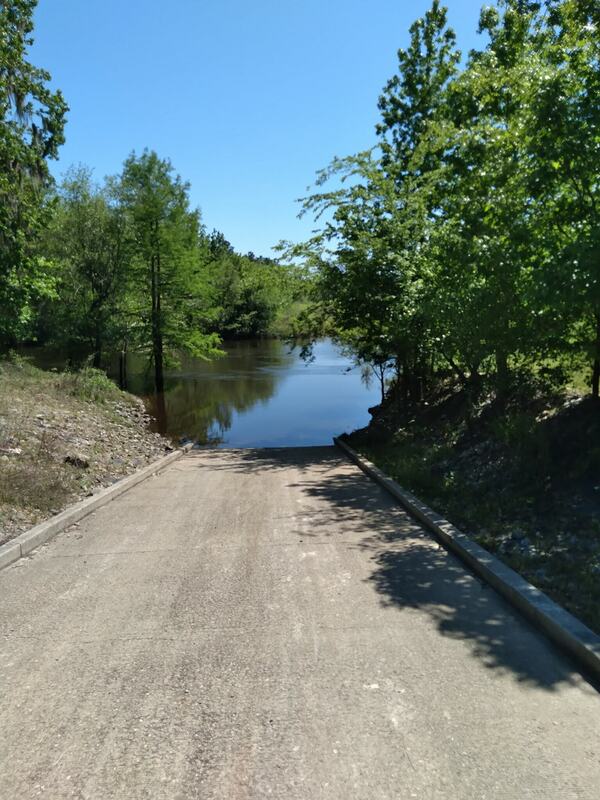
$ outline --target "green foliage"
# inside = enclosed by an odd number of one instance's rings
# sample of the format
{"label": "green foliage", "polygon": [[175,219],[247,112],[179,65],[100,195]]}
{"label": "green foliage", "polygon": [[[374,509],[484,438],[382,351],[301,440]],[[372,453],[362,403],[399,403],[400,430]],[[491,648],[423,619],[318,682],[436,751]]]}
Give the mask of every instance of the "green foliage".
{"label": "green foliage", "polygon": [[77,371],[69,371],[59,374],[56,378],[56,387],[62,394],[71,396],[88,402],[101,403],[123,400],[127,395],[123,394],[111,379],[102,371],[89,366],[85,366]]}
{"label": "green foliage", "polygon": [[55,296],[41,306],[38,321],[38,334],[43,338],[50,338],[68,350],[79,349],[93,353],[94,366],[99,367],[105,350],[114,350],[123,338],[126,321],[123,317],[123,296],[127,280],[126,268],[131,252],[131,243],[124,212],[114,198],[110,185],[96,186],[88,169],[84,167],[69,170],[60,186],[54,204],[52,220],[41,239],[40,247],[53,261],[58,282]]}
{"label": "green foliage", "polygon": [[36,255],[33,243],[46,222],[48,210],[45,193],[50,181],[47,160],[56,157],[63,140],[63,131],[67,107],[60,92],[52,92],[48,87],[50,76],[47,72],[32,65],[27,59],[27,52],[32,43],[33,16],[36,0],[10,0],[0,5],[0,315],[0,347],[4,347],[28,331],[33,317],[33,305],[38,297],[52,296],[55,290],[52,270],[46,260]]}
{"label": "green foliage", "polygon": [[270,335],[276,330],[283,335],[291,334],[299,309],[296,304],[302,303],[307,291],[307,280],[303,271],[297,267],[281,265],[270,259],[258,258],[252,254],[241,256],[229,248],[215,253],[209,264],[209,269],[213,303],[213,323],[215,330],[226,338],[250,338]]}
{"label": "green foliage", "polygon": [[204,266],[199,211],[189,208],[189,186],[173,173],[173,168],[169,161],[161,159],[153,152],[146,151],[139,157],[133,154],[126,160],[116,190],[131,232],[132,252],[130,268],[131,311],[139,321],[133,335],[141,346],[150,343],[157,391],[162,392],[164,384],[163,372],[165,353],[182,350],[201,358],[218,354],[218,336],[203,332],[202,325],[206,315],[208,291]]}
{"label": "green foliage", "polygon": [[219,231],[206,235],[198,212],[189,208],[188,187],[174,172],[169,162],[146,150],[140,157],[133,155],[125,162],[123,173],[96,186],[89,169],[82,166],[69,170],[52,200],[52,214],[37,246],[53,275],[55,291],[37,305],[35,321],[36,340],[60,346],[73,361],[80,362],[91,354],[94,366],[99,367],[111,356],[129,351],[145,352],[154,365],[157,388],[161,383],[165,366],[175,365],[182,352],[205,359],[219,356],[219,339],[293,334],[309,289],[310,279],[303,268],[282,265],[274,260],[237,254]]}
{"label": "green foliage", "polygon": [[383,165],[396,175],[414,173],[414,155],[428,134],[429,126],[437,120],[440,106],[444,99],[444,92],[449,82],[455,76],[461,53],[456,48],[456,38],[453,30],[447,26],[447,9],[434,0],[431,8],[422,19],[418,19],[410,28],[410,44],[408,50],[398,50],[398,73],[388,81],[377,105],[381,113],[381,121],[376,127],[376,131],[382,137]]}
{"label": "green foliage", "polygon": [[14,350],[10,350],[4,359],[0,361],[0,374],[5,371],[11,384],[15,387],[23,388],[35,382],[39,384],[38,388],[41,393],[56,392],[60,396],[72,396],[86,401],[103,403],[111,401],[131,400],[131,396],[121,391],[109,377],[102,371],[87,364],[76,370],[68,370],[55,374],[40,369],[34,366],[28,358],[23,356]]}
{"label": "green foliage", "polygon": [[13,374],[19,374],[26,377],[34,373],[38,374],[39,370],[31,364],[30,360],[11,348],[0,361],[0,376],[3,371]]}
{"label": "green foliage", "polygon": [[207,359],[219,355],[220,337],[290,335],[297,324],[309,289],[305,271],[250,254],[238,255],[220,232],[205,233],[199,211],[189,208],[189,186],[176,174],[169,161],[148,150],[125,160],[122,174],[97,185],[85,166],[70,169],[56,192],[46,162],[55,157],[62,142],[67,108],[60,93],[49,90],[50,74],[29,64],[26,53],[31,45],[35,0],[13,0],[0,4],[0,336],[0,351],[26,339],[58,345],[76,362],[91,354],[96,368],[118,352],[123,365],[127,350],[145,351],[153,363],[157,390],[162,390],[164,364],[175,363],[180,352]]}
{"label": "green foliage", "polygon": [[434,193],[442,168],[440,159],[445,146],[444,101],[447,84],[456,70],[459,54],[454,48],[454,33],[446,27],[446,11],[435,1],[430,12],[412,27],[410,48],[398,52],[400,72],[389,81],[379,102],[383,121],[377,128],[380,138],[379,149],[336,161],[319,175],[318,185],[337,178],[340,188],[315,194],[304,201],[303,211],[328,220],[310,241],[289,251],[294,257],[304,257],[317,273],[318,303],[324,318],[330,319],[339,339],[354,349],[359,361],[371,363],[378,369],[394,360],[406,397],[420,397],[431,343],[431,322],[424,313],[431,270],[429,247],[431,222],[438,210]]}
{"label": "green foliage", "polygon": [[[394,383],[406,402],[421,399],[437,368],[449,366],[465,383],[476,384],[489,375],[500,398],[507,398],[518,379],[516,365],[571,360],[578,365],[583,356],[592,367],[592,391],[597,397],[600,383],[600,250],[598,209],[600,128],[600,41],[597,3],[572,0],[549,0],[545,3],[502,0],[481,12],[480,29],[488,39],[483,49],[472,51],[462,70],[453,32],[446,25],[446,10],[435,0],[429,12],[411,27],[409,47],[398,52],[399,70],[386,85],[379,102],[378,142],[372,151],[332,162],[319,176],[317,192],[303,201],[303,209],[324,222],[310,241],[289,249],[290,255],[303,258],[317,274],[315,312],[330,320],[339,339],[351,345],[360,359],[376,365],[393,359],[398,380]],[[321,186],[333,180],[338,184],[326,192]]]}

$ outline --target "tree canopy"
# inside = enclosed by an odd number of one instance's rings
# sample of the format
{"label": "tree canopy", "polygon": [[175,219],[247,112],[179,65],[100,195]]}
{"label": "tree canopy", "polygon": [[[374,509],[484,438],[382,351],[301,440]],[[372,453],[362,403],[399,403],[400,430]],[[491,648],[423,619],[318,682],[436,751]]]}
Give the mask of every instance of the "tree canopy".
{"label": "tree canopy", "polygon": [[48,167],[48,159],[56,158],[64,137],[64,129],[67,107],[61,93],[50,89],[50,74],[28,62],[28,51],[32,43],[33,15],[37,0],[13,0],[0,4],[0,346],[8,344],[24,332],[33,315],[33,305],[38,297],[51,295],[54,290],[53,275],[44,258],[35,253],[33,245],[36,236],[46,223],[48,210],[45,193],[51,182]]}
{"label": "tree canopy", "polygon": [[480,28],[487,42],[462,63],[444,6],[435,0],[428,12],[411,27],[409,47],[398,52],[398,72],[387,82],[378,103],[381,115],[371,151],[337,160],[319,175],[317,191],[303,201],[303,210],[321,220],[321,226],[309,241],[289,249],[290,255],[303,258],[317,276],[317,308],[340,339],[351,344],[362,361],[394,364],[397,386],[406,399],[419,399],[436,369],[450,369],[469,385],[489,379],[502,397],[522,369],[563,368],[564,373],[583,365],[589,370],[591,391],[598,397],[600,377],[600,284],[598,204],[600,135],[599,24],[597,3],[572,0],[549,0],[545,3],[504,0],[481,11]]}

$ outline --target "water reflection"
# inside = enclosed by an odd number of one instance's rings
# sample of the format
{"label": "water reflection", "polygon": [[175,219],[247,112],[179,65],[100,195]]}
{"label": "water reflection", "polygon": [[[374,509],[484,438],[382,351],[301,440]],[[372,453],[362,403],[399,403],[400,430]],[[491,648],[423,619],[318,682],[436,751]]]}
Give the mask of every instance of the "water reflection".
{"label": "water reflection", "polygon": [[333,435],[365,425],[369,421],[368,408],[379,401],[376,385],[366,386],[360,373],[330,340],[322,340],[314,346],[312,359],[307,362],[301,358],[301,350],[276,340],[230,342],[225,345],[226,357],[212,362],[184,359],[178,369],[167,371],[165,396],[158,398],[151,394],[151,377],[140,359],[129,364],[130,390],[145,396],[151,412],[157,419],[157,429],[175,439],[188,438],[202,444],[237,447],[301,446],[330,443]]}
{"label": "water reflection", "polygon": [[251,341],[230,343],[224,347],[227,354],[224,358],[209,362],[184,357],[179,369],[166,372],[166,392],[161,396],[146,394],[151,384],[146,376],[135,368],[135,364],[129,365],[129,375],[133,377],[129,389],[144,396],[150,411],[156,419],[159,432],[175,438],[193,439],[201,444],[219,444],[224,442],[226,432],[231,429],[236,416],[248,412],[258,403],[266,403],[274,396],[289,367],[297,360],[297,354],[280,341]]}
{"label": "water reflection", "polygon": [[[308,361],[301,359],[301,347],[293,348],[277,339],[226,343],[226,357],[210,362],[183,357],[179,367],[166,370],[166,392],[158,398],[152,392],[152,373],[144,355],[130,355],[127,360],[128,390],[145,398],[150,411],[156,419],[156,429],[176,440],[191,439],[201,444],[240,447],[298,446],[329,444],[333,435],[365,425],[369,419],[367,408],[379,402],[376,384],[366,385],[360,371],[329,339],[317,342]],[[28,353],[40,367],[64,369],[65,353],[40,347]],[[119,365],[116,359],[108,373],[117,380],[119,376]]]}

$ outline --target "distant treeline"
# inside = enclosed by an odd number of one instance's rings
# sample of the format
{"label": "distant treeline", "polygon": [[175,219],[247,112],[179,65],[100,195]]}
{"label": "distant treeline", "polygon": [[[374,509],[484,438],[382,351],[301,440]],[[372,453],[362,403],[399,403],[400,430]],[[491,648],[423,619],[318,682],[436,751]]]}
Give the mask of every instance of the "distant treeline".
{"label": "distant treeline", "polygon": [[600,3],[596,0],[502,0],[481,10],[480,24],[484,45],[463,60],[447,22],[447,10],[436,0],[428,12],[411,26],[409,46],[398,52],[399,69],[385,87],[378,103],[381,114],[373,149],[335,162],[320,174],[318,185],[331,184],[304,201],[304,210],[321,218],[322,227],[309,242],[287,249],[290,257],[302,258],[317,274],[317,302],[311,312],[316,325],[326,320],[334,331],[379,372],[382,382],[388,369],[395,375],[395,387],[406,401],[423,399],[441,371],[451,371],[466,385],[488,384],[501,397],[523,377],[563,387],[578,370],[597,398],[600,384]]}
{"label": "distant treeline", "polygon": [[49,90],[50,75],[27,62],[35,0],[14,0],[0,5],[0,40],[2,44],[0,79],[0,351],[22,342],[59,345],[68,353],[88,353],[95,366],[101,366],[109,357],[132,350],[147,352],[153,364],[157,391],[163,391],[165,364],[181,350],[203,358],[218,355],[221,338],[289,335],[307,294],[308,276],[300,267],[283,266],[271,259],[237,253],[221,233],[205,231],[199,211],[190,207],[189,186],[175,172],[170,162],[149,151],[128,156],[120,174],[96,183],[87,167],[72,168],[57,187],[51,178],[47,161],[57,157],[64,135],[67,107],[61,93]]}
{"label": "distant treeline", "polygon": [[154,364],[157,390],[163,390],[163,364],[181,350],[200,357],[218,356],[220,339],[291,334],[294,317],[307,292],[305,276],[299,267],[282,266],[272,259],[236,253],[221,232],[207,233],[201,223],[199,211],[189,208],[188,186],[174,173],[170,163],[150,151],[128,157],[121,174],[96,186],[88,169],[81,167],[71,170],[47,200],[49,207],[47,222],[38,238],[39,255],[47,262],[53,290],[35,303],[27,334],[38,342],[61,345],[66,352],[88,348],[95,366],[102,366],[105,356],[132,350],[148,352]]}

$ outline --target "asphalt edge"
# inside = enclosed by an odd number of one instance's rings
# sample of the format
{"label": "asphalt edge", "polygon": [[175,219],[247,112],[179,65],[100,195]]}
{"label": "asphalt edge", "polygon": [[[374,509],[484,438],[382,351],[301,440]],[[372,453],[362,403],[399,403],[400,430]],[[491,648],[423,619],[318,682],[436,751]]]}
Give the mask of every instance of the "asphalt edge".
{"label": "asphalt edge", "polygon": [[355,451],[340,438],[334,437],[333,441],[360,469],[397,499],[408,512],[427,527],[446,548],[455,554],[557,645],[585,668],[596,680],[600,680],[600,638],[579,620],[470,538],[386,475],[373,464]]}
{"label": "asphalt edge", "polygon": [[183,456],[194,446],[191,442],[113,484],[94,495],[70,506],[55,516],[37,525],[1,546],[0,547],[0,570],[8,566],[28,554],[40,545],[46,542],[58,533],[80,520],[98,508],[108,503],[151,476],[162,470]]}

